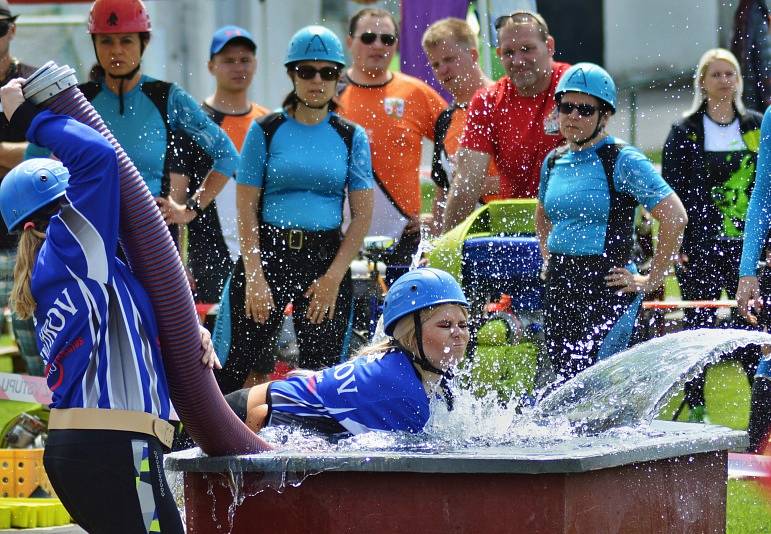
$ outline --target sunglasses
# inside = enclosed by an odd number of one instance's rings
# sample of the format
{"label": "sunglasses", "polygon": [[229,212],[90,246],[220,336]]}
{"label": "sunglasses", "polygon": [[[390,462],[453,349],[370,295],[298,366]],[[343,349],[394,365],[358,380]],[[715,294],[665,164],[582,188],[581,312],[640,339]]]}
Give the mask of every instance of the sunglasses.
{"label": "sunglasses", "polygon": [[300,79],[307,80],[313,80],[318,73],[323,81],[330,81],[337,80],[339,77],[340,69],[333,67],[323,67],[319,69],[309,65],[300,65],[295,67],[295,71]]}
{"label": "sunglasses", "polygon": [[370,32],[364,32],[359,37],[362,43],[369,45],[374,43],[379,36],[381,43],[385,46],[393,46],[396,41],[396,36],[393,34],[378,34]]}
{"label": "sunglasses", "polygon": [[563,102],[558,105],[558,109],[560,113],[566,115],[570,115],[574,110],[578,111],[579,116],[584,117],[590,117],[594,115],[598,108],[595,106],[588,104],[575,104],[567,102]]}
{"label": "sunglasses", "polygon": [[499,30],[511,20],[515,23],[520,24],[531,23],[535,23],[541,33],[545,36],[549,35],[548,27],[543,17],[538,14],[525,11],[519,11],[506,15],[500,16],[494,20],[494,26],[495,30]]}
{"label": "sunglasses", "polygon": [[0,20],[0,38],[5,37],[8,33],[12,24],[14,24],[14,20],[12,19],[2,19],[4,20]]}

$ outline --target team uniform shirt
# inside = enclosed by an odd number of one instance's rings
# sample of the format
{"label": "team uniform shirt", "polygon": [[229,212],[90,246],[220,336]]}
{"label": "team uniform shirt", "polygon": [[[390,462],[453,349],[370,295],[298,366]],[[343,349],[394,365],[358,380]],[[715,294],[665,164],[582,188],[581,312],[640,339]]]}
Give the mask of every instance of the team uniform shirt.
{"label": "team uniform shirt", "polygon": [[[595,255],[604,254],[610,207],[608,179],[596,150],[607,144],[618,144],[618,140],[610,135],[597,144],[584,150],[574,151],[568,150],[556,159],[550,172],[545,161],[542,167],[538,200],[544,206],[545,212],[552,224],[547,243],[550,253],[569,255]],[[615,166],[613,182],[617,192],[629,194],[650,211],[662,200],[673,192],[647,158],[636,148],[625,145],[620,150]],[[633,230],[631,223],[628,230],[630,236]]]}
{"label": "team uniform shirt", "polygon": [[[456,165],[455,155],[460,147],[460,142],[467,118],[468,110],[467,104],[454,104],[445,110],[437,121],[435,128],[434,151],[431,177],[438,186],[448,192]],[[487,166],[487,176],[498,176],[498,170],[492,158]],[[482,201],[487,202],[497,199],[498,195],[485,195]],[[445,114],[449,115],[449,120],[445,127],[440,124]]]}
{"label": "team uniform shirt", "polygon": [[42,111],[32,121],[27,134],[30,142],[50,148],[68,169],[71,175],[65,196],[66,202],[58,214],[51,219],[32,273],[31,290],[37,303],[34,318],[40,352],[45,363],[48,384],[53,394],[52,408],[107,408],[148,412],[168,420],[170,409],[169,392],[161,357],[157,325],[148,295],[126,265],[116,258],[119,218],[119,184],[117,159],[113,147],[98,133],[70,118]]}
{"label": "team uniform shirt", "polygon": [[533,97],[521,96],[509,77],[505,76],[489,88],[478,91],[470,102],[468,116],[461,143],[462,147],[491,155],[497,165],[500,177],[500,187],[499,194],[501,198],[534,198],[537,194],[541,164],[548,153],[562,142],[556,119],[556,106],[554,95],[557,84],[569,65],[553,61],[549,88]]}
{"label": "team uniform shirt", "polygon": [[265,133],[259,121],[253,123],[244,142],[237,177],[237,183],[262,189],[260,220],[276,227],[320,231],[339,229],[342,223],[343,205],[347,191],[372,189],[373,180],[369,144],[364,129],[355,125],[350,155],[344,139],[330,123],[331,112],[317,125],[302,124],[283,111],[284,121],[274,133],[267,154]]}
{"label": "team uniform shirt", "polygon": [[305,377],[295,377],[273,382],[269,385],[270,413],[269,424],[280,424],[285,414],[304,421],[317,428],[334,427],[337,422],[345,431],[356,434],[372,431],[402,431],[417,433],[422,431],[429,417],[429,400],[421,380],[408,355],[397,350],[383,354],[357,358]]}
{"label": "team uniform shirt", "polygon": [[372,162],[376,184],[372,222],[369,235],[384,235],[399,238],[409,218],[419,216],[421,207],[421,197],[419,174],[423,137],[433,140],[435,122],[447,103],[434,89],[416,78],[393,71],[391,80],[379,86],[361,86],[345,77],[338,99],[340,103],[339,115],[364,127],[371,144]]}
{"label": "team uniform shirt", "polygon": [[[213,169],[227,176],[234,176],[239,159],[234,145],[221,129],[210,120],[191,96],[175,84],[171,84],[168,96],[167,111],[168,128],[158,107],[142,90],[142,84],[157,81],[143,74],[138,84],[123,95],[124,111],[120,114],[120,97],[103,84],[91,103],[139,171],[153,196],[167,194],[168,182],[166,160],[171,134],[176,131],[182,131],[200,145],[213,160]],[[40,152],[28,150],[28,156],[39,156]]]}
{"label": "team uniform shirt", "polygon": [[763,116],[760,133],[760,146],[755,177],[755,185],[750,200],[747,212],[742,255],[739,272],[739,276],[756,276],[760,254],[771,224],[771,142],[771,108],[767,108]]}

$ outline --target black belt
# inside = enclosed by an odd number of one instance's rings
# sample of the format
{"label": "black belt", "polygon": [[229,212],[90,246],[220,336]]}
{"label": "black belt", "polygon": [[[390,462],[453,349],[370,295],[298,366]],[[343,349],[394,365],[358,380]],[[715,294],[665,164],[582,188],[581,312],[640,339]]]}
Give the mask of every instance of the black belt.
{"label": "black belt", "polygon": [[280,245],[292,250],[302,250],[308,248],[316,248],[333,244],[339,244],[341,237],[339,229],[323,231],[310,231],[302,229],[286,229],[263,223],[260,227],[260,236],[261,242],[267,238],[273,241],[273,245]]}

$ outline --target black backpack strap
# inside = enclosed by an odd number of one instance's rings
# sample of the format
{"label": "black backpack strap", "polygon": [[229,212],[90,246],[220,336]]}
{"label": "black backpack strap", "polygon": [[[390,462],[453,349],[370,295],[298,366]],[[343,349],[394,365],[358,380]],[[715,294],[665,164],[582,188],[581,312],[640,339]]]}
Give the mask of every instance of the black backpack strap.
{"label": "black backpack strap", "polygon": [[602,145],[596,152],[604,168],[607,181],[610,201],[604,251],[620,265],[621,267],[630,261],[632,252],[634,215],[638,203],[636,199],[627,193],[620,192],[615,188],[614,179],[617,160],[622,148],[626,145],[619,143]]}
{"label": "black backpack strap", "polygon": [[101,91],[102,87],[100,82],[93,81],[89,81],[78,86],[81,91],[89,102],[92,102],[95,97]]}
{"label": "black backpack strap", "polygon": [[355,124],[335,114],[332,114],[329,119],[329,123],[341,137],[346,145],[349,163],[350,161],[350,156],[352,152],[352,148],[354,133],[356,128]]}
{"label": "black backpack strap", "polygon": [[551,173],[554,167],[556,162],[568,149],[568,145],[562,145],[553,149],[547,154],[546,161],[546,171],[543,180],[543,186],[544,194],[547,189]]}
{"label": "black backpack strap", "polygon": [[147,81],[141,85],[141,90],[157,108],[164,123],[166,135],[166,152],[164,160],[164,167],[163,178],[161,186],[161,196],[168,196],[170,189],[170,181],[169,177],[172,159],[179,156],[175,152],[177,143],[184,147],[186,143],[180,139],[175,138],[175,134],[171,131],[168,116],[168,104],[169,96],[172,85],[170,82],[157,81]]}
{"label": "black backpack strap", "polygon": [[456,106],[450,106],[441,112],[436,121],[434,127],[434,147],[432,159],[431,178],[437,186],[442,188],[446,191],[450,189],[450,178],[442,164],[442,160],[447,157],[444,142],[451,123],[453,114],[457,108]]}
{"label": "black backpack strap", "polygon": [[[286,118],[282,112],[273,112],[262,117],[257,121],[260,125],[265,136],[266,154],[270,152],[270,145],[273,137],[279,126],[285,122]],[[267,164],[267,158],[266,160],[266,166]]]}

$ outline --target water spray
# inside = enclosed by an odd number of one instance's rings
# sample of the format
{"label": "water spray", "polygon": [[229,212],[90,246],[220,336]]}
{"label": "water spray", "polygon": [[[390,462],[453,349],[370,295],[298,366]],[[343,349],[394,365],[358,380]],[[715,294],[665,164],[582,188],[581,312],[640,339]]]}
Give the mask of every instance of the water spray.
{"label": "water spray", "polygon": [[200,363],[203,352],[200,340],[199,325],[191,292],[176,248],[153,198],[139,172],[91,104],[77,86],[75,71],[68,66],[59,66],[51,61],[32,74],[23,85],[23,92],[26,99],[37,105],[59,114],[67,115],[101,133],[114,147],[118,158],[120,187],[120,241],[132,271],[149,294],[159,327],[161,350],[169,384],[172,401],[184,424],[187,431],[205,453],[215,456],[269,451],[270,446],[245,426],[227,405],[210,370]]}

